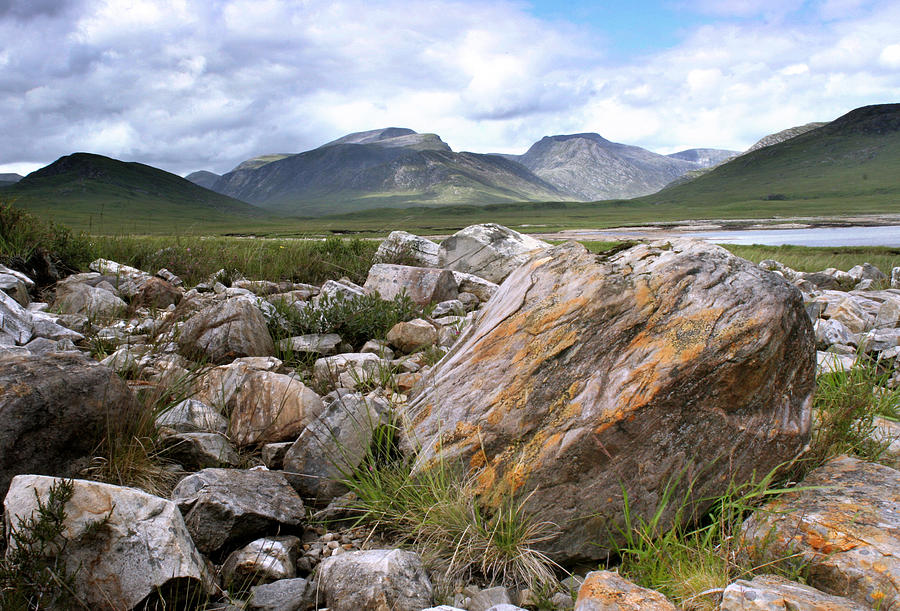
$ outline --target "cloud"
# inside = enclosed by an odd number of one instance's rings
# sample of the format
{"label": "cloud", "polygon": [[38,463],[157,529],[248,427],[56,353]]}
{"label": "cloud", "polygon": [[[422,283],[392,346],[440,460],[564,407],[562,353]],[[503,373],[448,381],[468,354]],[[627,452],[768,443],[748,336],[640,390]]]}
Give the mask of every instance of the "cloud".
{"label": "cloud", "polygon": [[891,2],[828,0],[805,8],[799,2],[697,1],[683,7],[708,16],[701,25],[682,32],[679,44],[624,62],[611,60],[604,51],[611,34],[560,20],[545,22],[529,14],[525,3],[497,1],[420,0],[414,8],[402,0],[368,3],[361,0],[93,0],[60,2],[0,0],[0,125],[0,170],[43,165],[79,149],[152,164],[182,174],[202,168],[224,173],[245,159],[263,153],[304,151],[349,132],[393,125],[439,133],[456,151],[521,152],[543,135],[595,131],[610,139],[666,152],[700,145],[742,149],[764,135],[797,124],[830,119],[865,103],[890,102],[900,88],[900,46],[894,25],[900,21],[900,9]]}

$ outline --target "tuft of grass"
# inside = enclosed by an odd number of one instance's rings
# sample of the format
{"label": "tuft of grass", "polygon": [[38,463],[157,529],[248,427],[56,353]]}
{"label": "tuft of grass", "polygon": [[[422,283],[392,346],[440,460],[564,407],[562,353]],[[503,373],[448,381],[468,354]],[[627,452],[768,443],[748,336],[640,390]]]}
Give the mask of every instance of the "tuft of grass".
{"label": "tuft of grass", "polygon": [[118,485],[136,487],[156,496],[167,497],[179,479],[179,473],[172,469],[174,465],[163,457],[163,449],[159,439],[155,424],[157,417],[181,401],[189,397],[193,384],[194,372],[167,382],[157,384],[149,383],[136,392],[140,407],[135,416],[119,421],[107,422],[105,439],[97,449],[93,461],[83,474],[92,479]]}
{"label": "tuft of grass", "polygon": [[534,520],[523,512],[524,501],[517,502],[509,498],[497,509],[484,508],[469,490],[474,477],[448,464],[440,463],[420,473],[412,474],[413,457],[403,457],[396,449],[397,425],[392,424],[379,427],[365,459],[359,467],[344,474],[343,483],[355,494],[357,501],[350,507],[359,514],[359,521],[379,527],[388,534],[419,549],[428,563],[448,581],[463,579],[537,588],[544,584],[555,583],[554,563],[534,546],[555,536],[555,525]]}
{"label": "tuft of grass", "polygon": [[[777,485],[777,480],[786,469],[783,464],[762,477],[744,484],[732,483],[727,491],[715,500],[707,514],[692,524],[682,526],[682,519],[691,506],[691,485],[681,499],[673,498],[674,484],[667,487],[653,516],[647,520],[632,515],[626,492],[624,510],[625,524],[621,531],[625,544],[618,549],[619,573],[640,585],[661,592],[681,608],[687,610],[713,610],[718,608],[721,591],[736,579],[763,573],[777,573],[796,580],[805,568],[795,557],[786,557],[765,566],[755,566],[741,548],[740,527],[745,518],[765,501],[788,490]],[[679,503],[674,526],[664,531],[659,524],[671,503]]]}
{"label": "tuft of grass", "polygon": [[814,407],[814,432],[804,466],[810,470],[839,454],[852,454],[869,461],[879,461],[890,442],[886,440],[879,440],[875,434],[876,430],[875,418],[880,415],[896,421],[900,413],[900,389],[890,390],[885,386],[892,370],[882,370],[879,363],[871,360],[863,354],[859,354],[853,367],[848,370],[818,376]]}

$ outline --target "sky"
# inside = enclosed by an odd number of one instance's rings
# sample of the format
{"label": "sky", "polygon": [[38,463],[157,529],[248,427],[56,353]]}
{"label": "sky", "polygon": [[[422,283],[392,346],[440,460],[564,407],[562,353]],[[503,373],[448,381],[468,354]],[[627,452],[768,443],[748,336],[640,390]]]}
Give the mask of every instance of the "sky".
{"label": "sky", "polygon": [[182,175],[201,169],[221,173],[258,154],[303,152],[351,132],[393,126],[438,134],[456,151],[522,153],[542,136],[587,132],[664,154],[695,147],[744,150],[766,134],[814,121],[828,121],[863,105],[900,102],[900,3],[895,0],[663,0],[648,1],[520,0],[0,0],[0,172],[28,173],[72,152],[85,151],[148,164]]}

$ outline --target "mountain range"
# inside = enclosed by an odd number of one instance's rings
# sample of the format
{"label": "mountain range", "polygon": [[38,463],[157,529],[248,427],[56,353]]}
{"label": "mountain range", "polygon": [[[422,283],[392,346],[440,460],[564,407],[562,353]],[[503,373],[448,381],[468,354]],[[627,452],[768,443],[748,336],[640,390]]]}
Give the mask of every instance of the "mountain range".
{"label": "mountain range", "polygon": [[421,134],[406,128],[392,127],[349,134],[305,153],[267,155],[247,160],[216,180],[211,172],[195,172],[186,178],[220,193],[283,214],[324,214],[391,206],[427,205],[471,203],[486,204],[521,201],[591,201],[601,199],[634,197],[654,192],[685,173],[736,153],[714,149],[694,149],[669,156],[656,154],[638,147],[615,143],[592,133],[543,137],[523,155],[480,154],[454,151],[436,134]]}
{"label": "mountain range", "polygon": [[[526,224],[531,210],[570,212],[586,223],[596,214],[592,210],[634,209],[663,204],[668,217],[699,218],[705,208],[730,217],[758,216],[764,209],[780,215],[801,208],[814,214],[818,202],[828,202],[829,210],[859,213],[895,210],[900,199],[900,104],[861,107],[827,124],[800,126],[763,138],[761,147],[732,158],[733,152],[695,148],[666,156],[608,141],[596,134],[557,135],[541,139],[522,155],[454,153],[439,136],[398,127],[350,134],[304,153],[264,155],[247,160],[222,177],[207,171],[189,175],[198,184],[149,166],[82,152],[68,155],[18,181],[16,174],[0,185],[0,199],[45,215],[56,221],[92,231],[171,231],[171,227],[242,232],[246,226],[284,227],[286,216],[307,216],[362,212],[391,207],[401,209],[413,205],[426,215],[437,206],[451,214],[472,214],[472,204],[496,204],[516,210]],[[630,186],[656,192],[629,200],[620,197]],[[599,197],[615,198],[601,203],[562,203]],[[681,173],[681,177],[659,190],[659,185]],[[692,169],[710,166],[702,176]]]}

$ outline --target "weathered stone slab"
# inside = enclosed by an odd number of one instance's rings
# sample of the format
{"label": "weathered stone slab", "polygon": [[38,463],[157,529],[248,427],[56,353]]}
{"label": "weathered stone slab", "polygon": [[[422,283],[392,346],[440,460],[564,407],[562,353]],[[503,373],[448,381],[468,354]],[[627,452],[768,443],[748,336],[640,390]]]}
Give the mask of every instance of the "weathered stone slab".
{"label": "weathered stone slab", "polygon": [[[63,526],[63,536],[66,541],[63,554],[68,573],[74,576],[74,586],[78,595],[96,609],[129,609],[173,580],[191,580],[198,587],[212,591],[212,578],[193,543],[177,506],[171,502],[136,489],[83,480],[73,480],[74,494],[65,506],[67,516]],[[20,475],[14,478],[4,502],[4,515],[7,527],[17,528],[21,521],[37,511],[37,499],[47,502],[51,486],[59,481],[55,478],[35,475]]]}
{"label": "weathered stone slab", "polygon": [[239,357],[258,356],[270,356],[275,354],[275,347],[262,312],[249,299],[237,297],[210,306],[193,315],[181,326],[178,341],[180,351],[189,358],[200,356],[207,358],[213,363],[222,364]]}
{"label": "weathered stone slab", "polygon": [[394,611],[419,611],[431,605],[432,587],[418,554],[398,549],[350,552],[326,558],[319,566],[317,573],[319,595],[324,601],[324,605],[333,611],[357,611],[363,609],[382,609]]}
{"label": "weathered stone slab", "polygon": [[[813,333],[798,290],[780,278],[715,246],[689,240],[675,240],[640,246],[604,258],[573,242],[549,250],[511,275],[456,344],[416,388],[408,413],[416,443],[422,443],[416,470],[426,469],[432,460],[460,461],[479,473],[472,492],[491,504],[499,504],[508,493],[523,500],[526,512],[562,526],[558,537],[540,545],[562,559],[604,556],[603,542],[622,528],[623,486],[627,489],[632,517],[651,518],[667,485],[680,477],[675,497],[694,479],[694,498],[713,498],[724,491],[729,479],[743,481],[797,455],[809,437],[815,366]],[[675,518],[674,506],[662,516],[661,525]]]}
{"label": "weathered stone slab", "polygon": [[749,580],[738,580],[725,588],[719,610],[724,611],[866,611],[871,608],[846,598],[831,595],[811,587],[797,583],[776,575],[762,575]]}
{"label": "weathered stone slab", "polygon": [[0,293],[0,330],[15,339],[18,344],[22,345],[28,342],[33,336],[33,327],[32,314],[14,299],[1,290]]}
{"label": "weathered stone slab", "polygon": [[425,305],[457,298],[458,289],[452,273],[448,270],[388,264],[375,264],[370,269],[364,287],[368,292],[377,292],[383,300],[391,300],[405,292],[416,304]]}
{"label": "weathered stone slab", "polygon": [[676,611],[676,607],[662,594],[653,590],[641,587],[621,577],[616,573],[606,570],[589,572],[579,590],[574,611]]}
{"label": "weathered stone slab", "polygon": [[434,325],[423,319],[415,319],[410,321],[398,323],[388,331],[386,338],[389,343],[404,353],[410,353],[438,343],[439,337],[438,331]]}
{"label": "weathered stone slab", "polygon": [[515,269],[529,260],[534,251],[549,248],[550,244],[496,224],[489,223],[468,227],[445,239],[440,245],[439,260],[440,267],[466,273],[470,273],[495,283],[501,282]]}
{"label": "weathered stone slab", "polygon": [[420,267],[438,267],[439,245],[431,240],[403,231],[393,231],[380,244],[373,258],[373,263],[380,263],[399,264]]}
{"label": "weathered stone slab", "polygon": [[831,594],[844,596],[864,605],[886,609],[896,608],[900,603],[900,517],[897,510],[900,499],[900,471],[843,455],[814,470],[800,483],[798,491],[786,493],[751,516],[742,526],[743,546],[750,551],[752,560],[764,562],[799,553],[800,560],[809,563],[808,584]]}

